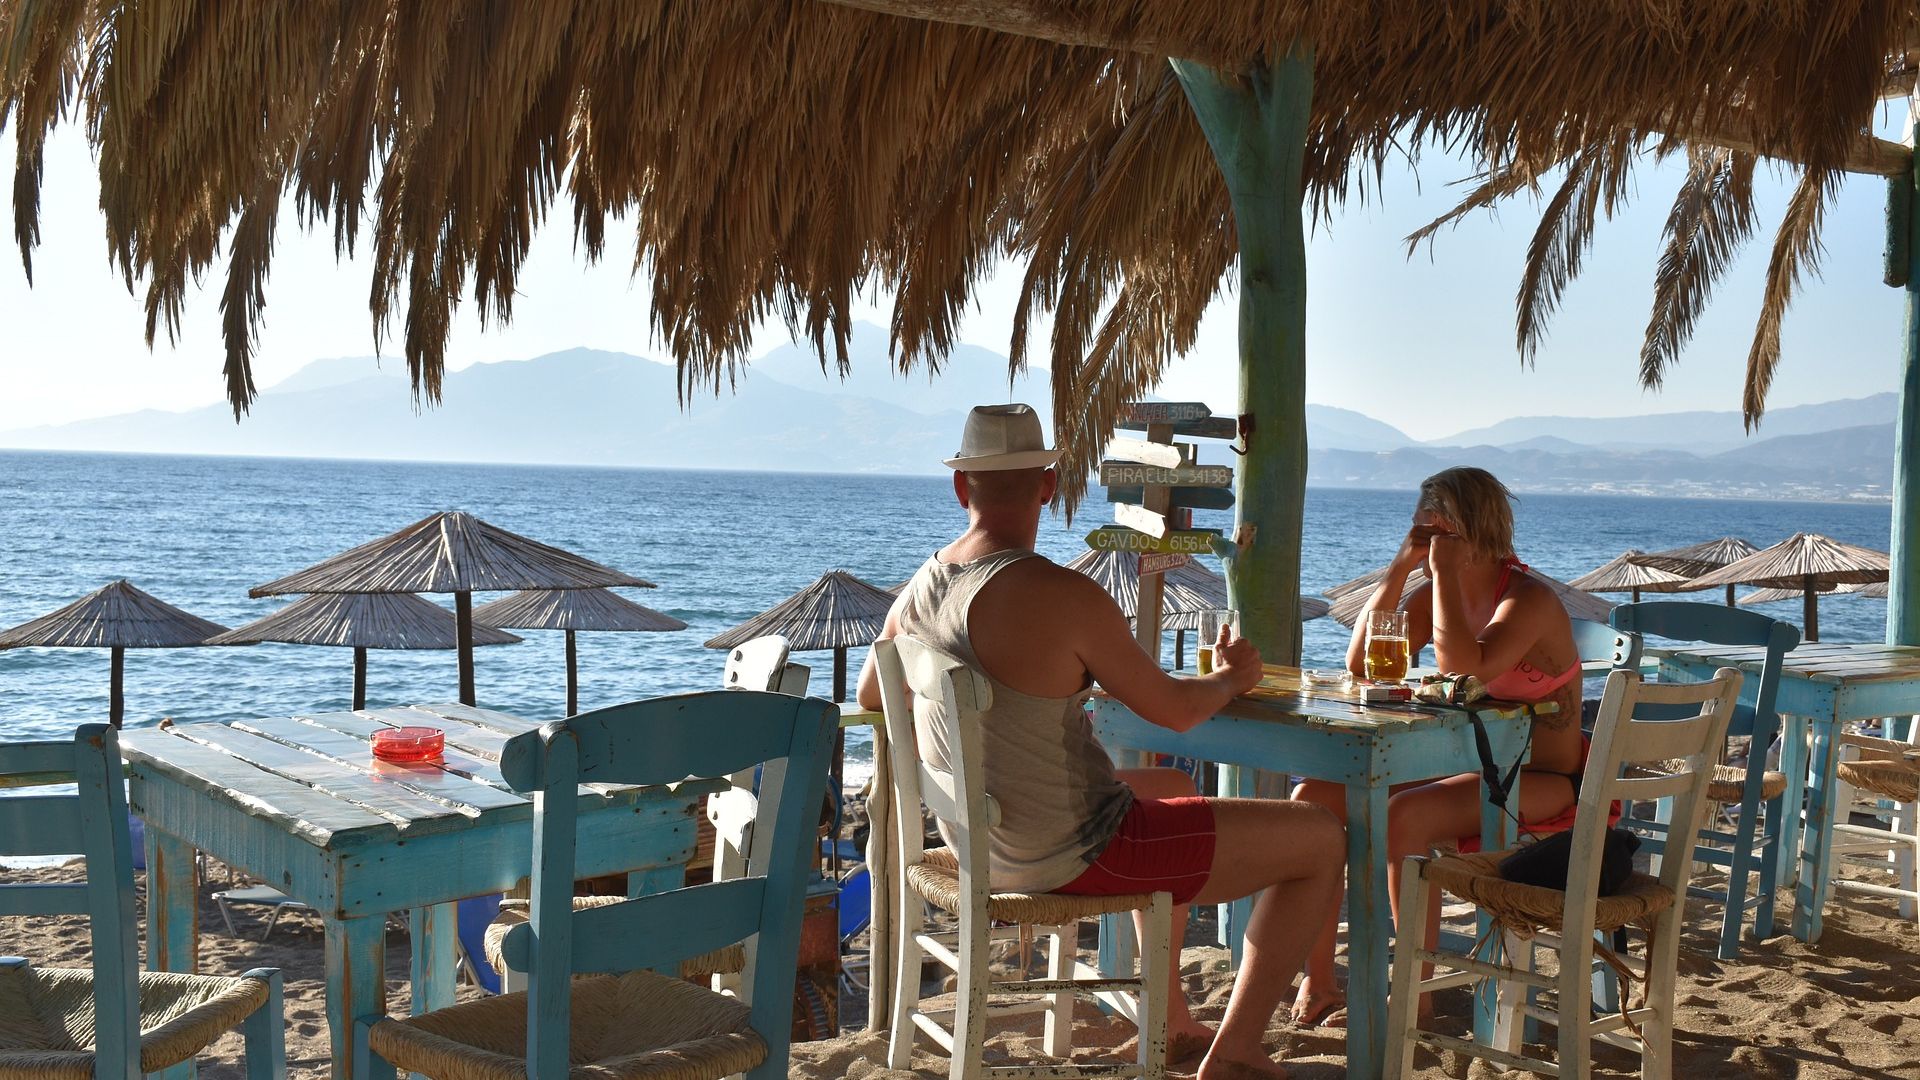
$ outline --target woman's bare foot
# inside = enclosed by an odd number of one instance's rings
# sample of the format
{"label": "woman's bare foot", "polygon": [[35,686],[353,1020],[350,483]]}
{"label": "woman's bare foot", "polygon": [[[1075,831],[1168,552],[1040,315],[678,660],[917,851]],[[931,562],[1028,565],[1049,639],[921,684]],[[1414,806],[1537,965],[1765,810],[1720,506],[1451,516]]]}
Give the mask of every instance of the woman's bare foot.
{"label": "woman's bare foot", "polygon": [[1281,1065],[1264,1056],[1258,1060],[1221,1059],[1219,1055],[1210,1053],[1199,1069],[1195,1080],[1288,1080],[1290,1073]]}
{"label": "woman's bare foot", "polygon": [[1291,1020],[1296,1027],[1315,1027],[1327,1022],[1331,1015],[1342,1010],[1345,1004],[1345,996],[1334,990],[1319,992],[1312,980],[1303,980],[1291,1010]]}
{"label": "woman's bare foot", "polygon": [[1169,1066],[1200,1058],[1211,1048],[1215,1034],[1213,1029],[1189,1017],[1186,1022],[1176,1027],[1169,1023],[1166,1061]]}

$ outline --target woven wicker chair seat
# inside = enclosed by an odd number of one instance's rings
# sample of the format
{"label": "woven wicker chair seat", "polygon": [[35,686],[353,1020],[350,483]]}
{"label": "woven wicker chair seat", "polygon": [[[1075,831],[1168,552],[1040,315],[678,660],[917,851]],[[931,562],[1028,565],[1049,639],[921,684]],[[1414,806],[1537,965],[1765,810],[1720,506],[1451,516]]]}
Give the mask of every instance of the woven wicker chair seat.
{"label": "woven wicker chair seat", "polygon": [[[1042,894],[994,893],[989,895],[988,914],[992,920],[1045,926],[1066,924],[1080,919],[1106,914],[1127,912],[1146,907],[1150,901],[1150,894],[1103,896],[1078,896],[1050,893]],[[948,912],[958,914],[964,905],[960,890],[957,861],[948,848],[925,850],[923,862],[908,868],[906,876],[909,884],[927,901]]]}
{"label": "woven wicker chair seat", "polygon": [[[1446,891],[1471,901],[1509,929],[1524,934],[1537,930],[1560,931],[1566,891],[1508,881],[1499,876],[1499,863],[1513,851],[1449,855],[1432,859],[1425,867],[1426,878]],[[1610,930],[1629,925],[1646,925],[1652,916],[1674,904],[1674,893],[1649,876],[1635,872],[1620,892],[1597,898],[1593,930]]]}
{"label": "woven wicker chair seat", "polygon": [[[504,974],[507,970],[502,951],[504,940],[509,930],[530,921],[528,902],[523,900],[507,900],[502,903],[500,912],[486,930],[484,936],[484,949],[487,962],[495,972]],[[716,950],[682,960],[681,977],[704,982],[715,974],[742,972],[745,966],[745,943],[735,943]],[[574,910],[579,911],[618,903],[627,898],[610,896],[574,897]]]}
{"label": "woven wicker chair seat", "polygon": [[[0,1074],[33,1076],[36,1080],[92,1080],[94,1069],[94,978],[91,969],[43,969],[28,966],[0,969]],[[148,1074],[187,1061],[268,1002],[269,984],[261,979],[156,972],[139,974],[140,1069]]]}
{"label": "woven wicker chair seat", "polygon": [[[1743,802],[1748,770],[1737,766],[1715,765],[1713,775],[1708,784],[1706,794],[1712,801],[1727,804]],[[1787,785],[1787,776],[1783,772],[1766,771],[1762,774],[1761,793],[1763,799],[1771,800],[1783,794]],[[1656,770],[1634,766],[1631,771],[1640,775],[1668,775],[1685,771],[1691,766],[1681,760],[1662,764]]]}
{"label": "woven wicker chair seat", "polygon": [[[749,1025],[750,1009],[740,1002],[685,981],[642,971],[612,976],[580,977],[571,984],[570,1075],[574,1080],[713,1080],[756,1067],[768,1056],[765,1041]],[[414,1071],[445,1080],[525,1080],[528,1003],[525,993],[513,993],[466,1002],[415,1017],[386,1019],[371,1026],[368,1037],[371,1048],[402,1071]]]}
{"label": "woven wicker chair seat", "polygon": [[1920,802],[1920,762],[1863,760],[1838,763],[1837,775],[1846,782],[1893,800],[1904,802]]}

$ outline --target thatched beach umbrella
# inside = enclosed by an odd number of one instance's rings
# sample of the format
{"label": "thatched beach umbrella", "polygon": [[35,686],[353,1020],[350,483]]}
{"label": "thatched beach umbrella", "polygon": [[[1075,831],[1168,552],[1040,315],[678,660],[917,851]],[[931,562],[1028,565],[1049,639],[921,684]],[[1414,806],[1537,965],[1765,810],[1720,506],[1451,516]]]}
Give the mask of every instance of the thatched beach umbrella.
{"label": "thatched beach umbrella", "polygon": [[[1729,536],[1688,546],[1638,555],[1634,560],[1644,566],[1677,574],[1685,578],[1697,578],[1752,555],[1760,549],[1743,538]],[[1735,604],[1734,586],[1730,583],[1726,588],[1726,603],[1730,606]]]}
{"label": "thatched beach umbrella", "polygon": [[1818,593],[1837,585],[1883,582],[1889,578],[1889,554],[1810,533],[1798,533],[1788,539],[1692,581],[1686,588],[1696,589],[1743,584],[1800,591],[1803,595],[1804,641],[1818,641]]}
{"label": "thatched beach umbrella", "polygon": [[[459,647],[458,621],[452,612],[410,593],[353,594],[323,593],[303,597],[262,618],[210,639],[209,645],[245,645],[266,642],[353,648],[352,709],[364,709],[366,704],[367,650],[449,650]],[[472,642],[475,647],[519,643],[521,638],[483,625],[474,629]]]}
{"label": "thatched beach umbrella", "polygon": [[770,609],[704,643],[709,649],[730,649],[757,637],[776,633],[788,639],[792,651],[834,650],[834,700],[845,701],[847,649],[868,646],[880,635],[895,595],[842,570],[832,570]]}
{"label": "thatched beach umbrella", "polygon": [[459,658],[460,701],[476,706],[472,657],[473,635],[471,594],[476,591],[505,591],[536,588],[592,588],[617,585],[653,587],[652,583],[489,524],[463,511],[436,513],[390,535],[364,543],[320,563],[250,590],[253,597],[299,593],[451,593],[455,594]]}
{"label": "thatched beach umbrella", "polygon": [[1590,592],[1630,592],[1632,602],[1639,603],[1642,591],[1671,592],[1688,580],[1685,576],[1638,563],[1635,559],[1646,554],[1634,548],[1629,550],[1592,571],[1568,582],[1569,586]]}
{"label": "thatched beach umbrella", "polygon": [[567,684],[567,715],[575,715],[579,712],[575,632],[651,632],[684,630],[688,624],[603,589],[570,589],[566,590],[527,590],[477,607],[472,614],[475,622],[483,626],[565,631],[565,653]]}
{"label": "thatched beach umbrella", "polygon": [[107,648],[111,650],[109,721],[115,728],[122,726],[124,708],[123,685],[124,653],[126,649],[193,647],[208,644],[210,639],[227,629],[160,600],[123,580],[112,582],[61,608],[0,633],[0,649],[20,647],[56,647]]}
{"label": "thatched beach umbrella", "polygon": [[[1163,573],[1163,629],[1191,629],[1196,622],[1192,615],[1200,611],[1228,607],[1228,589],[1224,579],[1196,561],[1192,561]],[[1139,587],[1138,554],[1089,549],[1066,563],[1065,567],[1090,577],[1112,596],[1126,618],[1133,619],[1137,612]],[[1186,625],[1175,624],[1174,617],[1187,616]]]}
{"label": "thatched beach umbrella", "polygon": [[[1371,596],[1373,589],[1385,575],[1385,567],[1335,587],[1327,593],[1333,597],[1330,615],[1343,625],[1352,627]],[[1528,576],[1549,586],[1559,598],[1570,617],[1605,623],[1613,605],[1585,591],[1529,568]],[[1401,599],[1427,581],[1424,569],[1416,569],[1409,575]]]}
{"label": "thatched beach umbrella", "polygon": [[1886,580],[1853,586],[1843,586],[1837,591],[1870,598],[1887,599],[1889,594],[1889,584]]}

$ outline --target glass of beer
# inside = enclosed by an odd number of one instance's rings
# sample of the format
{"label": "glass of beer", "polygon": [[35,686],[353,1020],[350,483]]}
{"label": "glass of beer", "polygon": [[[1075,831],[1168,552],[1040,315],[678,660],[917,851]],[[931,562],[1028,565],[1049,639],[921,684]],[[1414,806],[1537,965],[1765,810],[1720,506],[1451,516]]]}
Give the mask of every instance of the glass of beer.
{"label": "glass of beer", "polygon": [[1232,628],[1238,625],[1237,611],[1230,609],[1209,609],[1198,612],[1198,647],[1196,651],[1196,661],[1199,673],[1208,675],[1213,670],[1214,652],[1222,627]]}
{"label": "glass of beer", "polygon": [[1406,677],[1410,662],[1410,654],[1405,611],[1372,611],[1368,618],[1365,665],[1367,677],[1375,682],[1402,682]]}

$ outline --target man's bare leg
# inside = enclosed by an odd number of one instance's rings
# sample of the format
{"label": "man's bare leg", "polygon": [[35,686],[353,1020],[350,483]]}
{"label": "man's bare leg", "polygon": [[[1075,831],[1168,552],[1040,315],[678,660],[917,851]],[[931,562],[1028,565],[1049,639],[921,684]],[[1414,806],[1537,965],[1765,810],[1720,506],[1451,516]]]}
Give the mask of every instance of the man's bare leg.
{"label": "man's bare leg", "polygon": [[[1167,995],[1168,1063],[1176,1063],[1203,1052],[1213,1043],[1214,1031],[1192,1017],[1181,977],[1180,953],[1189,911],[1188,905],[1176,905],[1172,910],[1170,982]],[[1190,797],[1198,794],[1193,780],[1186,772],[1171,768],[1116,769],[1116,775],[1132,789],[1136,798],[1155,799]],[[1135,912],[1136,942],[1146,941],[1143,914]]]}
{"label": "man's bare leg", "polygon": [[1302,965],[1323,921],[1321,915],[1337,904],[1345,849],[1344,831],[1337,820],[1311,804],[1294,800],[1210,800],[1215,816],[1216,848],[1210,879],[1194,901],[1205,904],[1220,903],[1259,893],[1246,932],[1242,961],[1222,1024],[1199,1071],[1199,1080],[1247,1080],[1252,1077],[1284,1078],[1288,1073],[1270,1058],[1264,1046],[1265,1029]]}

